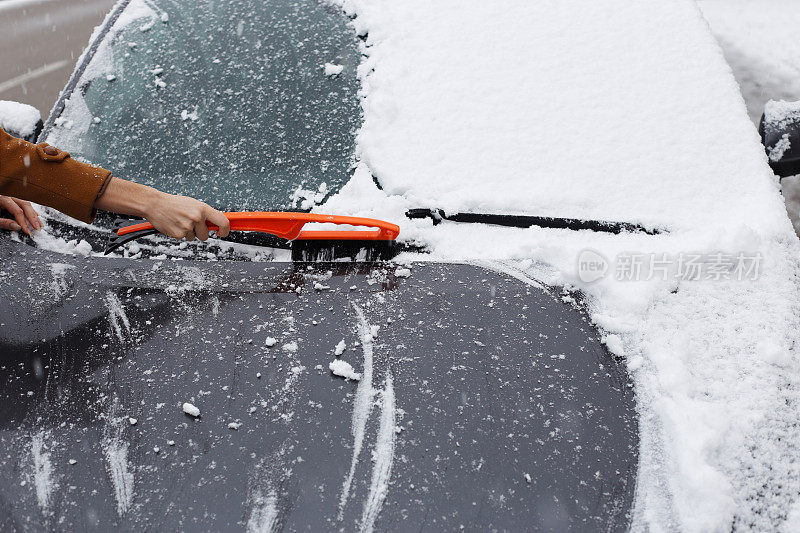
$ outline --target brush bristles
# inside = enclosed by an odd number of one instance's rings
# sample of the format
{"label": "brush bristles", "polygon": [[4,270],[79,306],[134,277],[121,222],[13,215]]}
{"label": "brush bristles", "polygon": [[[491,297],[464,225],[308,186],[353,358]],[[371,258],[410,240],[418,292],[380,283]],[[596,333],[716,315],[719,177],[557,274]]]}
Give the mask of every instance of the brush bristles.
{"label": "brush bristles", "polygon": [[370,262],[392,259],[399,252],[395,241],[356,240],[344,241],[314,241],[310,240],[304,241],[292,241],[292,261],[314,262],[337,261]]}

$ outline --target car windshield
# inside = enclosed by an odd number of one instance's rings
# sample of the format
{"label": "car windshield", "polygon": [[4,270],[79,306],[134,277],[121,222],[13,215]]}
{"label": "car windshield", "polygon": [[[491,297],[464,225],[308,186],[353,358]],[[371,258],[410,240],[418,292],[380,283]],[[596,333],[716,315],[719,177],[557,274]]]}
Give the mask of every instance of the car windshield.
{"label": "car windshield", "polygon": [[360,121],[356,68],[360,60],[357,36],[340,10],[314,0],[243,0],[224,3],[162,0],[131,1],[77,80],[77,85],[45,138],[76,156],[113,170],[114,174],[171,192],[194,196],[227,211],[309,209],[341,187],[349,178],[354,156],[354,135]]}

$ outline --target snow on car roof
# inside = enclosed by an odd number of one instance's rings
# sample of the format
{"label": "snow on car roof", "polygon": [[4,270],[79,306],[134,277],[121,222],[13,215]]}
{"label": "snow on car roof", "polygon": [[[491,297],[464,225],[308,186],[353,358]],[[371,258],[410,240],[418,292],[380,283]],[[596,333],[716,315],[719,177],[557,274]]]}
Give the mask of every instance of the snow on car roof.
{"label": "snow on car roof", "polygon": [[364,65],[365,120],[359,136],[360,155],[387,194],[404,196],[409,203],[458,211],[525,214],[624,221],[680,229],[745,222],[753,227],[774,231],[783,224],[778,197],[756,133],[746,115],[739,90],[694,2],[521,2],[464,6],[462,2],[366,2],[351,0],[345,5],[358,16],[355,23],[367,36],[369,59]]}

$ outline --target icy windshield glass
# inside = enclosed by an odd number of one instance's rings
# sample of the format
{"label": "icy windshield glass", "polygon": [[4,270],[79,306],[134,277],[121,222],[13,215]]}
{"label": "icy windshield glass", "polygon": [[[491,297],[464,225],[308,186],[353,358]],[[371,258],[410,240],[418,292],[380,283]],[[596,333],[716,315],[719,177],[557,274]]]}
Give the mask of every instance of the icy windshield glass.
{"label": "icy windshield glass", "polygon": [[133,0],[104,40],[46,139],[82,158],[112,170],[114,174],[171,192],[191,195],[225,210],[263,210],[308,209],[342,186],[348,180],[354,154],[354,135],[360,121],[356,68],[360,59],[357,37],[340,9],[314,0],[259,0],[182,2],[170,0]]}

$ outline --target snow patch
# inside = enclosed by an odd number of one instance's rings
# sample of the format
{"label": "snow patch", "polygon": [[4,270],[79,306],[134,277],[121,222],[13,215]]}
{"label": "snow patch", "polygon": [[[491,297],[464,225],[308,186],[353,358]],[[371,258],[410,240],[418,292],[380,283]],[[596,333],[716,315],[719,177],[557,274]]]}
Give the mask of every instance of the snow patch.
{"label": "snow patch", "polygon": [[105,303],[108,310],[108,314],[109,322],[116,337],[120,343],[125,343],[126,339],[130,336],[130,323],[124,308],[118,296],[109,290],[105,296]]}
{"label": "snow patch", "polygon": [[69,290],[69,285],[66,278],[67,276],[67,271],[74,269],[74,265],[59,263],[51,263],[50,266],[53,278],[52,287],[56,299],[59,300],[65,296]]}
{"label": "snow patch", "polygon": [[346,344],[344,339],[343,339],[335,346],[334,351],[335,356],[341,356],[344,352],[346,348]]}
{"label": "snow patch", "polygon": [[265,494],[260,491],[256,491],[252,498],[252,509],[246,525],[246,533],[270,533],[277,530],[278,520],[277,494],[273,489]]}
{"label": "snow patch", "polygon": [[[776,231],[783,223],[771,174],[763,162],[763,151],[746,116],[739,91],[696,5],[690,0],[631,2],[627,0],[546,3],[517,0],[510,3],[466,6],[457,0],[394,2],[390,0],[345,0],[344,5],[359,33],[366,35],[365,58],[358,70],[363,90],[364,121],[358,135],[358,156],[382,186],[384,199],[402,198],[408,207],[436,206],[446,211],[521,214],[630,222],[668,227],[674,231],[745,224]],[[637,131],[635,147],[631,147],[630,134]],[[408,226],[428,225],[431,221],[415,221]],[[752,195],[735,194],[736,189],[752,191]]]}
{"label": "snow patch", "polygon": [[292,353],[293,353],[297,352],[298,348],[298,343],[293,341],[288,343],[283,344],[282,349],[287,352]]}
{"label": "snow patch", "polygon": [[355,394],[351,426],[351,433],[354,439],[350,468],[343,484],[341,496],[340,497],[338,518],[342,519],[345,507],[348,501],[358,459],[362,449],[368,420],[372,405],[373,396],[375,392],[372,387],[373,365],[373,346],[371,328],[361,307],[353,303],[358,322],[357,327],[362,346],[362,351],[364,356],[363,373]]}
{"label": "snow patch", "polygon": [[182,404],[182,408],[183,412],[191,416],[196,418],[200,416],[200,409],[191,403],[187,402]]}
{"label": "snow patch", "polygon": [[323,67],[325,76],[331,77],[339,75],[343,70],[343,65],[341,65],[330,63],[325,63]]}
{"label": "snow patch", "polygon": [[396,432],[396,415],[395,398],[392,375],[389,371],[381,397],[381,411],[379,428],[373,456],[374,460],[369,493],[365,502],[361,522],[361,531],[372,532],[377,518],[387,495],[394,460]]}
{"label": "snow patch", "polygon": [[34,133],[36,125],[41,119],[41,113],[34,107],[29,105],[11,101],[0,100],[0,129],[20,135],[22,137],[28,137]]}
{"label": "snow patch", "polygon": [[45,439],[49,439],[49,435],[42,430],[33,435],[31,442],[31,455],[33,463],[33,469],[34,485],[38,504],[43,513],[48,514],[50,513],[51,496],[56,486],[53,474],[53,467],[51,461],[51,454],[47,449],[45,443]]}
{"label": "snow patch", "polygon": [[117,417],[118,404],[115,398],[106,416],[107,418],[102,446],[107,469],[114,491],[118,515],[123,516],[131,506],[134,494],[134,474],[129,470],[128,457],[129,444],[123,440],[123,429],[122,418]]}
{"label": "snow patch", "polygon": [[770,161],[775,162],[780,161],[783,157],[786,151],[791,148],[791,142],[788,133],[785,133],[777,143],[769,149],[769,154],[768,154]]}
{"label": "snow patch", "polygon": [[118,439],[114,439],[106,443],[104,453],[109,474],[114,488],[117,505],[117,512],[119,516],[124,515],[130,507],[132,502],[134,485],[134,474],[128,470],[128,454],[129,444]]}
{"label": "snow patch", "polygon": [[361,378],[361,374],[357,373],[349,363],[341,360],[335,360],[329,363],[329,369],[334,375],[342,377],[346,380],[350,380],[359,381]]}

